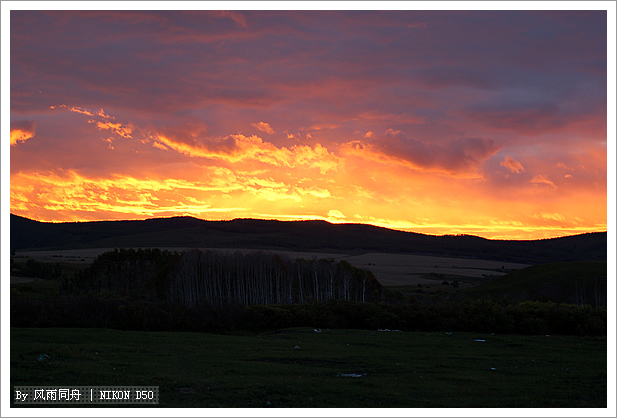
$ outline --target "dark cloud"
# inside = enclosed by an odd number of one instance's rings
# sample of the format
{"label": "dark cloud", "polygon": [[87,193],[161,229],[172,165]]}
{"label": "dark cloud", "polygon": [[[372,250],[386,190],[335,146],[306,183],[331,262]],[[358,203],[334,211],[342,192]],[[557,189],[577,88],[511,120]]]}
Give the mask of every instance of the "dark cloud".
{"label": "dark cloud", "polygon": [[551,130],[565,126],[567,121],[563,114],[555,103],[551,102],[532,102],[528,103],[482,103],[471,106],[466,109],[466,113],[474,120],[492,129],[513,131],[523,133],[539,133]]}
{"label": "dark cloud", "polygon": [[476,88],[479,89],[488,89],[496,87],[495,75],[486,69],[474,69],[460,68],[449,66],[419,70],[414,74],[420,84],[429,88],[446,88],[455,86]]}
{"label": "dark cloud", "polygon": [[10,123],[10,129],[11,131],[18,130],[34,135],[36,128],[36,122],[32,120],[11,120]]}
{"label": "dark cloud", "polygon": [[[443,171],[453,174],[474,171],[480,168],[485,161],[499,150],[499,146],[491,138],[459,138],[446,141],[442,143],[428,142],[402,136],[400,132],[390,130],[383,136],[378,136],[371,133],[368,140],[354,142],[355,150],[369,150],[372,155],[379,154],[378,159],[385,160],[396,160],[409,163],[416,168]],[[363,156],[362,151],[358,155]]]}
{"label": "dark cloud", "polygon": [[[11,83],[12,110],[43,109],[52,104],[61,103],[91,107],[113,107],[124,111],[169,113],[196,109],[214,105],[271,109],[318,97],[341,106],[351,103],[368,105],[378,98],[384,106],[397,91],[411,87],[418,91],[463,87],[496,90],[528,86],[550,88],[552,97],[589,77],[589,71],[603,70],[606,58],[602,30],[593,28],[603,14],[552,13],[536,14],[529,12],[432,12],[426,11],[288,12],[266,11],[235,12],[137,11],[12,11],[11,16]],[[464,98],[449,90],[451,103],[465,106]],[[568,75],[559,86],[548,82],[558,74]],[[562,100],[576,101],[576,93],[572,92]]]}

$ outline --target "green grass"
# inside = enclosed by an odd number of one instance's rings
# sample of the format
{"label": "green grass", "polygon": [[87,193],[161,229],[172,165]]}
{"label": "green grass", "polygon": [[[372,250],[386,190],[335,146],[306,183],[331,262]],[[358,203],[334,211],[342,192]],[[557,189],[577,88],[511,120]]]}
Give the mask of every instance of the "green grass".
{"label": "green grass", "polygon": [[[131,332],[101,329],[57,329],[11,328],[11,386],[36,385],[45,386],[76,385],[160,386],[160,407],[400,407],[405,408],[428,407],[607,407],[607,343],[605,337],[588,337],[488,335],[468,333],[419,333],[347,330],[324,330],[319,334],[308,328],[290,329],[259,335],[224,335],[171,332]],[[50,360],[38,361],[39,354],[49,354]],[[361,378],[344,377],[339,374],[361,374]]]}

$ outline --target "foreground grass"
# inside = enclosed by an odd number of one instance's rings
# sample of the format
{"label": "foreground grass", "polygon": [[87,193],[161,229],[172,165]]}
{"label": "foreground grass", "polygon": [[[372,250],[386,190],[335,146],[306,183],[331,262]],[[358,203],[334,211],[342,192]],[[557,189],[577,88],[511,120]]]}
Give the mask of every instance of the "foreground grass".
{"label": "foreground grass", "polygon": [[[34,385],[42,386],[81,385],[160,386],[160,407],[400,407],[404,408],[427,407],[508,407],[607,407],[607,343],[605,337],[483,335],[470,333],[412,333],[389,331],[325,330],[319,334],[308,328],[288,329],[256,336],[223,335],[191,333],[117,331],[105,329],[11,328],[11,386]],[[39,354],[49,354],[50,360],[38,361]],[[361,377],[346,377],[341,374],[353,374]]]}

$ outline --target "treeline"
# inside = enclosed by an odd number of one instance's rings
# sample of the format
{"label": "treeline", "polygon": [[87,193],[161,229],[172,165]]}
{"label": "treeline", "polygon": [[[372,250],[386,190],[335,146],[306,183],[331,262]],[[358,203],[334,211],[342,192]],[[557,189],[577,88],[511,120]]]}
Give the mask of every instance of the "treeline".
{"label": "treeline", "polygon": [[607,335],[607,310],[603,309],[550,302],[530,301],[515,304],[486,297],[453,301],[435,299],[428,303],[383,288],[369,271],[356,268],[344,261],[291,259],[277,255],[261,253],[246,254],[191,251],[180,254],[158,249],[139,250],[125,249],[104,253],[89,267],[68,278],[65,274],[60,291],[45,292],[27,284],[11,287],[10,320],[13,327],[94,327],[130,330],[223,332],[243,331],[256,332],[292,327],[376,329],[385,328],[406,331],[431,331],[530,334]]}
{"label": "treeline", "polygon": [[64,288],[73,293],[81,293],[106,291],[134,299],[163,301],[191,308],[201,305],[217,308],[228,306],[239,306],[277,304],[293,304],[308,301],[342,300],[367,302],[380,300],[382,287],[371,271],[354,267],[345,261],[336,262],[332,259],[292,259],[278,254],[258,253],[243,254],[239,252],[232,253],[192,250],[180,254],[158,249],[121,249],[101,254],[89,268],[79,272],[72,278],[64,281]]}
{"label": "treeline", "polygon": [[89,267],[78,272],[73,276],[64,278],[62,284],[63,290],[73,294],[106,291],[133,299],[152,300],[165,300],[165,285],[167,273],[173,264],[181,258],[177,252],[172,252],[156,248],[152,249],[126,249],[122,248],[100,254]]}
{"label": "treeline", "polygon": [[382,302],[361,302],[334,300],[323,302],[314,301],[295,304],[284,304],[213,307],[201,303],[192,308],[164,301],[131,300],[109,292],[89,293],[70,296],[41,297],[30,290],[21,290],[13,288],[11,294],[10,315],[12,327],[86,327],[152,331],[239,332],[261,332],[291,327],[310,327],[326,329],[386,329],[406,331],[447,332],[470,332],[503,334],[600,336],[607,334],[607,309],[583,308],[572,305],[533,301],[524,302],[516,305],[504,305],[487,298],[466,301],[463,305],[455,305],[447,302],[431,305],[420,302],[397,304]]}

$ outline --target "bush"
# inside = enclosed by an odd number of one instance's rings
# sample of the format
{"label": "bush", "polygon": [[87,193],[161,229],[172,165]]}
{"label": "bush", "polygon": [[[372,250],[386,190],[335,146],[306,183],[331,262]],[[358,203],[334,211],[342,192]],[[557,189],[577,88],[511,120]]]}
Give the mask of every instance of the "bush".
{"label": "bush", "polygon": [[204,303],[191,308],[178,304],[154,300],[135,300],[106,291],[73,295],[39,294],[12,288],[10,308],[11,327],[95,327],[131,330],[226,332],[238,329],[253,331],[275,330],[280,328],[297,327],[368,329],[398,329],[408,331],[461,331],[491,333],[586,335],[607,335],[607,311],[603,309],[536,301],[523,302],[517,305],[506,305],[487,298],[469,301],[459,306],[445,301],[430,305],[420,302],[411,303],[359,302],[336,300],[295,304],[237,306],[232,304],[216,308]]}
{"label": "bush", "polygon": [[286,309],[280,306],[272,305],[252,305],[244,308],[244,317],[243,326],[251,330],[259,331],[272,329],[287,328],[293,325],[293,315]]}
{"label": "bush", "polygon": [[462,310],[463,325],[467,331],[482,332],[486,333],[503,331],[506,326],[507,321],[505,312],[503,307],[499,305],[492,300],[487,298],[472,300],[465,305]]}

